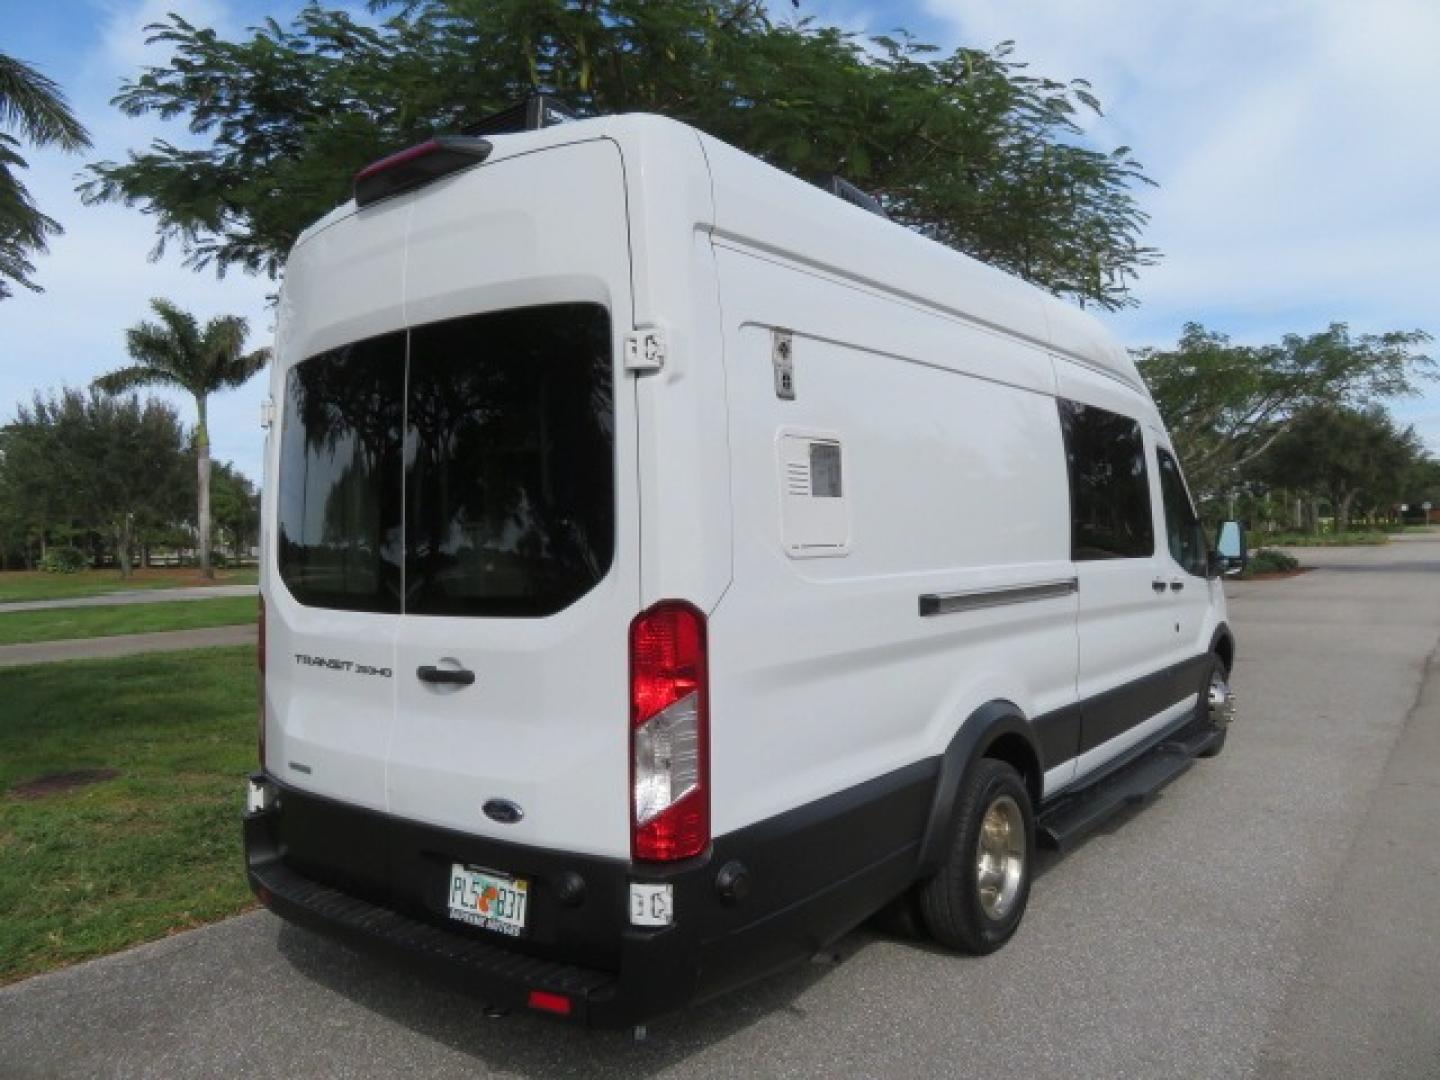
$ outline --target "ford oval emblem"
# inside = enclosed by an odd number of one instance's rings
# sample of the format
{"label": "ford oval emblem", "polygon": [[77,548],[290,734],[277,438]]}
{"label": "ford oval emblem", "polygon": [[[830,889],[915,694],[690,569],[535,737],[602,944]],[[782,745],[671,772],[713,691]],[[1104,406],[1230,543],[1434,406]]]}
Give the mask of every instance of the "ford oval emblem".
{"label": "ford oval emblem", "polygon": [[524,815],[522,808],[510,800],[499,798],[494,798],[487,801],[483,807],[483,811],[487,817],[501,824],[514,824],[520,821]]}

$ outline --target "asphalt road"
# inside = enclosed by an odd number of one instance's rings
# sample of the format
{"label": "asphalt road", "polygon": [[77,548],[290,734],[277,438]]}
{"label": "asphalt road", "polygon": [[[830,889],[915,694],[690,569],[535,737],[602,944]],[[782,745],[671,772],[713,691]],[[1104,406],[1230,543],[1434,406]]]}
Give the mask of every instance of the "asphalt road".
{"label": "asphalt road", "polygon": [[1440,536],[1306,556],[1324,568],[1291,580],[1234,584],[1231,612],[1240,642],[1235,682],[1243,709],[1222,757],[1189,770],[1150,805],[1115,821],[1072,853],[1044,866],[1019,937],[994,957],[968,960],[862,929],[841,942],[838,962],[815,963],[652,1025],[645,1043],[620,1034],[586,1034],[527,1016],[487,1020],[472,1000],[439,991],[260,912],[0,991],[0,1073],[8,1075],[664,1076],[1291,1077],[1435,1077],[1440,1073],[1440,858],[1433,830],[1440,808]]}

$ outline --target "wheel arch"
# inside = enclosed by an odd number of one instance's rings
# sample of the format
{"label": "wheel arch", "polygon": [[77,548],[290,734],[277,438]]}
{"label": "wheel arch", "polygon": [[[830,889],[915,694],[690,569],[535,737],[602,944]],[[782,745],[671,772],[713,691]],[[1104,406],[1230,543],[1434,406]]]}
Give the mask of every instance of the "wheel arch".
{"label": "wheel arch", "polygon": [[921,877],[931,874],[941,865],[954,827],[954,817],[962,779],[973,761],[988,757],[1004,761],[1016,768],[1024,780],[1034,808],[1039,806],[1043,787],[1043,771],[1038,744],[1031,726],[1018,706],[1007,700],[993,700],[975,710],[960,727],[943,753],[933,802],[920,848],[918,872]]}
{"label": "wheel arch", "polygon": [[1216,628],[1211,638],[1210,652],[1219,656],[1225,666],[1227,673],[1233,670],[1235,651],[1235,639],[1233,634],[1226,623],[1220,623]]}

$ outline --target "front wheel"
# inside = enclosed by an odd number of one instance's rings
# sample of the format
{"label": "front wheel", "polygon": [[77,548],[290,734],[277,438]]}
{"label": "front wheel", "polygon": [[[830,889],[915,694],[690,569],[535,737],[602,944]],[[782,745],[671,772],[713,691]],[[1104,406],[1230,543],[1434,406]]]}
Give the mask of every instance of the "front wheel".
{"label": "front wheel", "polygon": [[964,780],[951,847],[938,873],[920,887],[920,908],[927,931],[941,945],[972,954],[987,954],[1001,947],[1015,933],[1028,902],[1034,850],[1034,823],[1030,798],[1021,775],[1007,763],[987,758],[978,760]]}
{"label": "front wheel", "polygon": [[1210,725],[1217,733],[1216,737],[1198,756],[1202,758],[1212,758],[1220,754],[1224,747],[1229,724],[1234,717],[1236,707],[1234,694],[1229,685],[1228,672],[1223,660],[1216,654],[1212,659],[1206,684],[1198,709],[1201,722]]}

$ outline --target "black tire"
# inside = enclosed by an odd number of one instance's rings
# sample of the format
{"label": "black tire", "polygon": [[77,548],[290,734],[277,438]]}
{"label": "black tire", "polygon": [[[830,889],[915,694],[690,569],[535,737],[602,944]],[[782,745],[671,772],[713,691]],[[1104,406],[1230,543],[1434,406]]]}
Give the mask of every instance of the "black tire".
{"label": "black tire", "polygon": [[[1201,685],[1196,713],[1196,724],[1208,730],[1217,730],[1210,720],[1208,696],[1213,676],[1217,670],[1228,680],[1229,672],[1222,657],[1217,654],[1212,654],[1210,662],[1205,669],[1204,680]],[[1197,755],[1201,759],[1209,759],[1218,756],[1224,748],[1228,732],[1228,728],[1219,728],[1217,738],[1204,750]]]}
{"label": "black tire", "polygon": [[[961,785],[952,841],[939,872],[919,887],[920,909],[926,929],[937,942],[949,948],[976,955],[990,954],[1005,944],[1016,931],[1028,902],[1035,851],[1033,810],[1025,784],[1019,773],[1006,762],[985,758],[976,761]],[[995,807],[1002,817],[1009,812],[1005,799],[1017,809],[1022,820],[1023,850],[1016,889],[1003,909],[992,915],[982,898],[978,857],[982,828],[987,814]]]}

